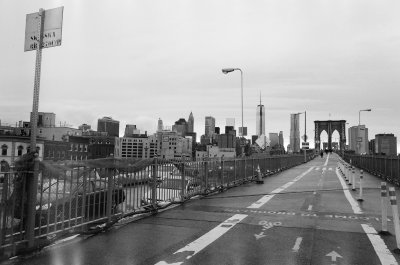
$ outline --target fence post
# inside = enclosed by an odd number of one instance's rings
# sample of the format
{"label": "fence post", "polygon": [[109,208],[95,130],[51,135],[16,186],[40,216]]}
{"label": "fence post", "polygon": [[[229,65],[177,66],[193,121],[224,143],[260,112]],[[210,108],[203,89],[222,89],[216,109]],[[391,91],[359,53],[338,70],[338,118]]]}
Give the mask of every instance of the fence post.
{"label": "fence post", "polygon": [[362,200],[363,202],[363,189],[362,185],[363,175],[363,170],[360,170],[359,189],[359,198],[356,200],[361,202]]}
{"label": "fence post", "polygon": [[109,224],[111,221],[112,207],[113,191],[114,187],[113,176],[113,169],[111,168],[106,168],[107,180],[107,203],[106,207],[107,221]]}
{"label": "fence post", "polygon": [[247,162],[246,164],[247,159],[246,158],[242,158],[244,159],[244,180],[248,181],[247,180]]}
{"label": "fence post", "polygon": [[399,216],[398,212],[397,201],[394,187],[389,187],[389,192],[390,200],[392,207],[393,217],[393,221],[395,229],[396,241],[397,247],[394,251],[396,254],[400,253],[400,233]]}
{"label": "fence post", "polygon": [[185,199],[186,193],[186,189],[185,172],[185,165],[183,157],[181,157],[182,169],[181,186],[181,201],[184,201]]}
{"label": "fence post", "polygon": [[356,183],[355,176],[355,168],[356,167],[352,166],[352,176],[351,174],[352,178],[352,191],[355,191],[356,189],[356,185],[355,181]]}
{"label": "fence post", "polygon": [[[40,163],[37,152],[34,155],[33,173],[32,177],[27,178],[27,184],[29,188],[28,200],[27,205],[28,206],[27,213],[26,236],[26,238],[28,242],[28,248],[30,248],[34,247],[34,230],[35,226],[36,206],[36,200],[38,180],[39,170],[39,163]],[[29,173],[28,176],[30,176],[31,175]]]}
{"label": "fence post", "polygon": [[381,182],[381,223],[382,229],[379,233],[383,235],[387,235],[390,234],[387,229],[387,217],[388,213],[387,209],[388,205],[387,189],[386,182]]}
{"label": "fence post", "polygon": [[204,183],[205,181],[205,192],[203,193],[206,193],[208,189],[208,161],[204,161],[204,169],[205,175],[204,173],[205,178]]}
{"label": "fence post", "polygon": [[157,206],[157,184],[158,164],[157,166],[158,160],[156,156],[154,159],[154,161],[155,161],[153,166],[152,167],[153,171],[152,182],[151,180],[152,184],[152,204],[154,210]]}

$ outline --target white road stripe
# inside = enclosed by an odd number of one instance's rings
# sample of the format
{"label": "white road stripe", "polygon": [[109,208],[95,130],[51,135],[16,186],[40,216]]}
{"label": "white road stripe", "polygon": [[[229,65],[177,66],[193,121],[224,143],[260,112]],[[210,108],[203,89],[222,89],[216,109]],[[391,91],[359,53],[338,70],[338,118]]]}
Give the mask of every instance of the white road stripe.
{"label": "white road stripe", "polygon": [[326,161],[324,165],[325,166],[327,166],[330,154],[328,154],[327,157]]}
{"label": "white road stripe", "polygon": [[352,196],[349,191],[347,186],[345,182],[340,176],[337,168],[336,170],[336,174],[339,179],[340,183],[341,183],[345,196],[349,202],[352,208],[354,213],[357,214],[361,214],[363,213],[360,208],[357,202]]}
{"label": "white road stripe", "polygon": [[319,170],[321,168],[317,167],[316,168],[315,170]]}
{"label": "white road stripe", "polygon": [[314,206],[310,205],[309,204],[308,211],[311,211],[313,207]]}
{"label": "white road stripe", "polygon": [[361,224],[362,227],[364,231],[367,235],[376,253],[380,260],[382,265],[398,265],[397,261],[388,249],[386,245],[379,235],[378,236],[377,232],[371,225],[367,224]]}
{"label": "white road stripe", "polygon": [[300,248],[300,245],[302,241],[302,237],[297,237],[295,244],[292,249],[294,253],[295,252],[298,252]]}
{"label": "white road stripe", "polygon": [[332,168],[329,168],[329,171],[332,171]]}
{"label": "white road stripe", "polygon": [[[184,247],[175,252],[174,255],[180,253],[187,251],[187,253],[191,253],[187,256],[181,261],[176,262],[172,263],[177,265],[182,264],[189,259],[202,250],[212,243],[232,228],[238,223],[248,216],[243,214],[236,214],[214,228],[196,240],[190,243]],[[164,261],[161,261],[155,264],[158,265],[172,264]]]}
{"label": "white road stripe", "polygon": [[310,169],[298,176],[292,181],[291,181],[276,189],[271,192],[271,194],[263,196],[263,197],[246,208],[253,208],[251,209],[259,208],[266,203],[276,195],[274,194],[277,194],[281,192],[299,180],[311,171],[312,171],[314,167],[311,167]]}

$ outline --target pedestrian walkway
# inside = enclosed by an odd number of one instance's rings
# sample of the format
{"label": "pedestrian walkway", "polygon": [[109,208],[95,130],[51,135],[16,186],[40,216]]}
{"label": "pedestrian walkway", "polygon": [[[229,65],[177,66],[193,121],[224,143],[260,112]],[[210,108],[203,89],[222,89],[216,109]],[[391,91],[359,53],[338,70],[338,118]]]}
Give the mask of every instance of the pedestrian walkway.
{"label": "pedestrian walkway", "polygon": [[400,256],[392,252],[396,245],[391,214],[389,209],[388,236],[380,236],[377,232],[381,229],[380,179],[368,174],[364,174],[364,201],[357,202],[358,188],[353,192],[337,168],[339,158],[335,153],[321,158],[319,157],[309,162],[264,179],[264,184],[249,183],[214,195],[196,199],[149,217],[113,229],[104,233],[85,239],[77,238],[46,249],[40,253],[25,259],[17,259],[8,263],[23,264],[202,264],[374,264],[398,264]]}

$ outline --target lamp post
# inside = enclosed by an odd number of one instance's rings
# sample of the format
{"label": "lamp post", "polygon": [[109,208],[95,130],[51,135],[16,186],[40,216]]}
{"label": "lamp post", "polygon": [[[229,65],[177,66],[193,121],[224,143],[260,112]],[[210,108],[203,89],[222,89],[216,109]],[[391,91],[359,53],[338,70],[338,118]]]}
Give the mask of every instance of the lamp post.
{"label": "lamp post", "polygon": [[[242,131],[239,130],[239,135],[243,137],[243,133],[244,129],[243,124],[243,71],[239,68],[223,68],[222,71],[222,73],[227,74],[229,73],[237,70],[240,71],[241,75],[241,125]],[[244,154],[244,146],[241,142],[242,152],[242,157]]]}
{"label": "lamp post", "polygon": [[[359,110],[359,121],[357,131],[357,147],[359,155],[361,152],[361,141],[364,139],[364,136],[363,139],[360,139],[360,125],[361,125],[360,122],[361,112],[365,111],[366,112],[371,112],[372,109],[366,109],[362,110]],[[358,140],[362,140],[360,141]]]}

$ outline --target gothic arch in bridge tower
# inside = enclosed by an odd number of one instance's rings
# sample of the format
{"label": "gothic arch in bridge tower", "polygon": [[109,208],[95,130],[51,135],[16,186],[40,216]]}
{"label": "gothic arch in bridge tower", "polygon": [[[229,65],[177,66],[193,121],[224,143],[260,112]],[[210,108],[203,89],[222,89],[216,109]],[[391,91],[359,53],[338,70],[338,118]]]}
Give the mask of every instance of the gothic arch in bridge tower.
{"label": "gothic arch in bridge tower", "polygon": [[315,149],[320,151],[321,147],[320,136],[323,131],[326,131],[328,135],[328,149],[332,149],[332,135],[335,130],[339,133],[340,138],[339,145],[341,151],[345,151],[346,139],[346,130],[345,126],[346,124],[346,120],[338,120],[334,121],[332,120],[329,120],[325,121],[314,121],[315,125]]}

